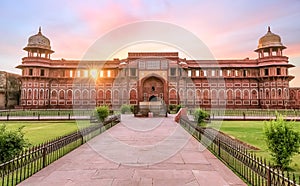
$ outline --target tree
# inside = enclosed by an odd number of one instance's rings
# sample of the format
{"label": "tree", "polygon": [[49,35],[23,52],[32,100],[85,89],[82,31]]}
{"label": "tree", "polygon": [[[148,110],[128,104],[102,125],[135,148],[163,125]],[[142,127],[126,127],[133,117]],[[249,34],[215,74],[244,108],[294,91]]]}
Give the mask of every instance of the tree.
{"label": "tree", "polygon": [[204,121],[204,120],[209,118],[209,114],[205,111],[199,108],[200,109],[196,109],[194,113],[194,121],[196,121],[200,126]]}
{"label": "tree", "polygon": [[131,105],[127,105],[125,104],[121,106],[121,113],[123,114],[131,112]]}
{"label": "tree", "polygon": [[6,125],[1,125],[0,128],[0,163],[3,163],[10,160],[20,153],[23,149],[29,146],[28,140],[24,139],[24,132],[21,130],[25,127],[23,126],[19,128],[15,131],[8,131],[6,127]]}
{"label": "tree", "polygon": [[95,111],[97,116],[98,116],[99,121],[102,122],[103,122],[105,118],[109,115],[109,108],[106,106],[98,106],[100,107],[96,107]]}
{"label": "tree", "polygon": [[272,158],[275,163],[275,165],[284,170],[284,169],[289,168],[288,167],[291,162],[293,154],[294,155],[299,152],[300,143],[300,139],[299,132],[295,131],[293,127],[293,122],[289,122],[283,119],[282,115],[276,113],[276,120],[272,120],[270,121],[265,123],[264,130],[265,137],[268,149],[271,153]]}

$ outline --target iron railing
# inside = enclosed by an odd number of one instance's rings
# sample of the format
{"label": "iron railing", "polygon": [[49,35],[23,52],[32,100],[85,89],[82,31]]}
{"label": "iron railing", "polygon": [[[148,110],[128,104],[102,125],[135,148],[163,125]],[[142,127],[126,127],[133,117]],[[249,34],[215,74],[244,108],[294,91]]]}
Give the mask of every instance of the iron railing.
{"label": "iron railing", "polygon": [[19,183],[32,175],[53,162],[84,143],[99,134],[118,123],[120,120],[120,115],[115,116],[111,116],[110,118],[99,124],[95,123],[91,126],[82,129],[70,134],[63,136],[59,137],[55,139],[36,146],[34,146],[22,152],[20,155],[13,159],[0,165],[0,185],[15,185]]}
{"label": "iron railing", "polygon": [[220,159],[224,162],[236,172],[241,177],[247,182],[252,185],[259,186],[299,186],[296,182],[300,183],[300,177],[296,180],[295,174],[289,174],[289,172],[282,171],[278,169],[271,167],[269,163],[267,163],[266,159],[257,156],[239,143],[226,136],[217,134],[211,130],[207,130],[206,128],[200,127],[194,122],[191,121],[186,118],[180,117],[180,124],[194,136],[198,140]]}

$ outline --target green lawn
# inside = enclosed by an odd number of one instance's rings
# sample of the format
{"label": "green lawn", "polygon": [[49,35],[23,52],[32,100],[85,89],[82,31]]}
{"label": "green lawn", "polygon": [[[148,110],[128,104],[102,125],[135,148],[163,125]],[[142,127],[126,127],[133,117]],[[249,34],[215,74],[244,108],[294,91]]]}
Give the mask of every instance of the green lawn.
{"label": "green lawn", "polygon": [[74,132],[79,128],[87,126],[89,123],[89,121],[82,121],[78,122],[74,121],[68,121],[23,121],[22,122],[18,121],[14,121],[0,122],[0,124],[6,124],[8,130],[15,130],[21,126],[25,126],[26,127],[22,130],[25,132],[25,138],[28,139],[31,145],[36,145],[45,142],[45,141],[54,139],[54,138]]}
{"label": "green lawn", "polygon": [[[264,140],[263,128],[264,126],[264,121],[223,121],[219,131],[221,131],[240,140],[259,148],[260,150],[253,151],[259,156],[262,156],[268,160],[272,159],[267,150],[267,146]],[[300,175],[300,155],[296,155],[295,157],[294,155],[293,161],[291,165],[291,167],[295,172],[298,175]],[[295,122],[295,129],[300,132],[300,122]],[[220,128],[216,125],[212,122],[211,126],[213,127]]]}

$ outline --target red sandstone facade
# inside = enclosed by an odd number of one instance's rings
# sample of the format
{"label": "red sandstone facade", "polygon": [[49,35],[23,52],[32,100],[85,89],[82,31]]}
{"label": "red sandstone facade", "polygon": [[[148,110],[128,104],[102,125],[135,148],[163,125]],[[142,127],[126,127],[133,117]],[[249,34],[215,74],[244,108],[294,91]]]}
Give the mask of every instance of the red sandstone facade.
{"label": "red sandstone facade", "polygon": [[288,62],[288,57],[284,56],[282,52],[286,47],[282,45],[280,37],[269,30],[266,35],[260,38],[258,48],[254,51],[258,53],[258,59],[225,60],[188,60],[180,58],[177,52],[151,53],[129,53],[126,59],[116,59],[109,61],[51,60],[50,56],[52,52],[49,39],[42,35],[41,30],[35,35],[30,37],[24,50],[28,52],[27,57],[22,58],[22,64],[16,67],[22,69],[21,108],[68,108],[93,107],[100,105],[110,105],[113,109],[117,109],[123,104],[137,105],[143,101],[160,100],[167,105],[174,104],[181,104],[191,108],[197,107],[216,108],[220,107],[235,108],[300,108],[300,88],[290,88],[289,83],[294,77],[288,74],[288,69],[294,66]]}

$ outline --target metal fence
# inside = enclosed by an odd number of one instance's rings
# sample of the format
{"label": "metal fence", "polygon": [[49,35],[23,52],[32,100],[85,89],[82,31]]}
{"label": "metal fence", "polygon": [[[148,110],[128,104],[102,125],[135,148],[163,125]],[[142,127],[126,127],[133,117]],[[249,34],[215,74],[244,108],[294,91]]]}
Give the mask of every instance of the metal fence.
{"label": "metal fence", "polygon": [[23,152],[16,158],[0,165],[0,185],[15,185],[19,183],[53,162],[84,143],[102,132],[118,123],[120,120],[120,115],[115,115],[117,116],[112,116],[107,120],[100,124],[94,124],[91,126],[80,130],[71,134],[59,137],[51,141],[46,142],[42,144],[32,147]]}
{"label": "metal fence", "polygon": [[290,175],[288,172],[284,172],[280,170],[271,167],[269,163],[268,164],[266,160],[256,156],[255,154],[251,153],[244,147],[238,143],[233,141],[229,138],[221,135],[217,135],[210,130],[197,126],[197,124],[191,121],[186,118],[180,117],[180,124],[194,136],[198,140],[210,150],[215,155],[229,166],[237,173],[247,182],[252,185],[259,186],[269,186],[273,185],[280,186],[299,186],[296,182],[300,183],[300,176],[297,180],[294,174]]}

